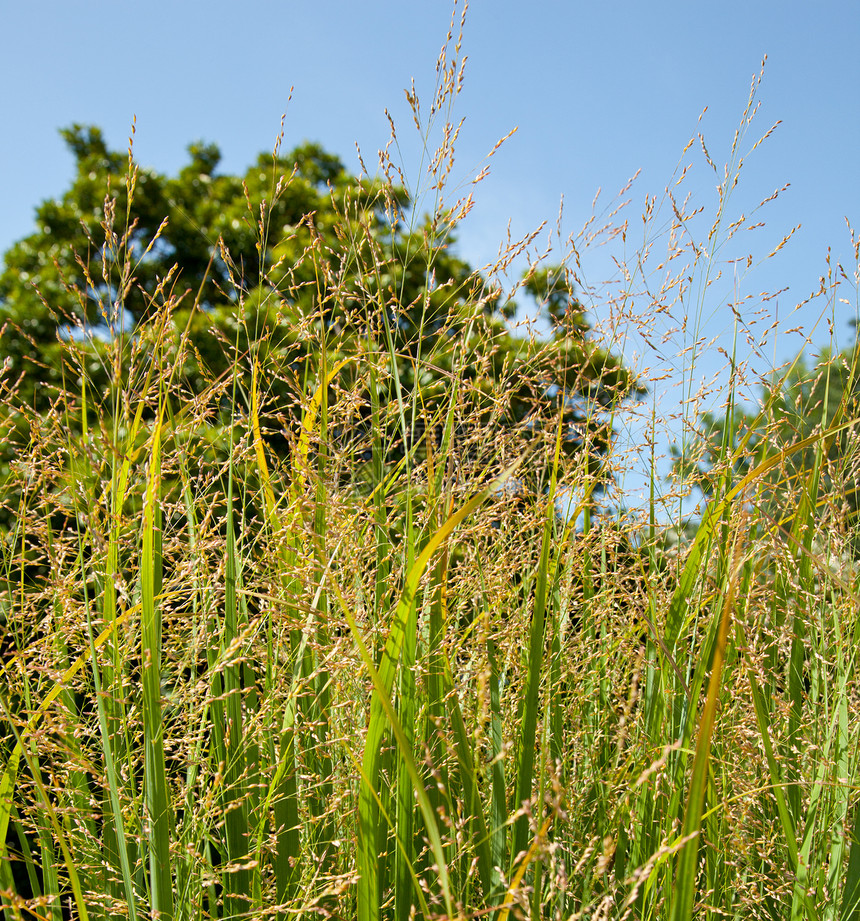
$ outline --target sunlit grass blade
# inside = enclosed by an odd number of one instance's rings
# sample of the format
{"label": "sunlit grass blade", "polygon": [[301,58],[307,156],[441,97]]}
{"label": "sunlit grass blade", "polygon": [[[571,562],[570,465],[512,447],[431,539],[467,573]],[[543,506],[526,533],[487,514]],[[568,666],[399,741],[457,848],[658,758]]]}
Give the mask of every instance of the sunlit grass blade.
{"label": "sunlit grass blade", "polygon": [[[29,770],[40,804],[53,832],[53,839],[57,844],[62,855],[64,868],[71,891],[71,901],[81,921],[88,921],[90,917],[81,882],[81,876],[50,797],[42,780],[37,764],[33,762],[24,743],[24,738],[15,727],[5,699],[0,694],[0,710],[11,728],[15,744],[10,762],[14,761],[14,771],[16,775],[20,765],[20,754],[22,754]],[[0,880],[4,880],[4,889],[11,895],[15,893],[14,882],[8,872],[9,864],[6,848],[6,839],[4,835],[2,851],[4,869],[0,873]],[[7,766],[7,770],[0,781],[0,792],[7,788],[6,776],[11,779],[13,772],[9,771]],[[0,799],[0,820],[6,812],[4,806],[5,800]],[[16,916],[22,916],[17,906],[13,906]],[[10,798],[9,811],[15,807]]]}
{"label": "sunlit grass blade", "polygon": [[545,504],[541,549],[535,585],[534,606],[529,633],[529,643],[525,668],[525,682],[520,703],[522,713],[517,743],[514,812],[519,812],[513,826],[510,857],[512,864],[508,869],[509,877],[514,877],[514,864],[525,856],[529,832],[529,817],[524,805],[531,801],[534,776],[534,762],[537,745],[537,719],[540,703],[540,695],[544,656],[546,611],[548,594],[551,589],[551,559],[556,518],[556,487],[562,436],[562,427],[560,419],[556,435],[551,483]]}
{"label": "sunlit grass blade", "polygon": [[525,459],[521,459],[486,488],[468,501],[431,535],[420,555],[408,573],[402,594],[393,618],[378,670],[369,654],[349,608],[340,597],[340,604],[373,681],[376,692],[373,697],[362,765],[358,807],[358,909],[360,921],[379,918],[377,861],[378,809],[378,786],[383,753],[382,741],[389,727],[395,734],[424,817],[425,831],[429,838],[441,889],[449,915],[454,911],[443,847],[436,820],[422,781],[419,776],[391,702],[391,693],[400,663],[406,625],[419,583],[433,555],[459,525],[483,503],[489,495],[501,487]]}
{"label": "sunlit grass blade", "polygon": [[[823,887],[828,907],[822,915],[828,921],[836,919],[842,884],[842,875],[846,870],[846,857],[850,854],[849,829],[851,786],[849,779],[852,775],[852,747],[849,710],[849,685],[855,654],[842,632],[842,610],[833,610],[832,628],[837,666],[834,690],[835,697],[833,723],[833,746],[835,750],[828,785],[832,802],[832,812],[829,847],[826,857],[827,869]],[[849,878],[845,887],[850,888],[850,860],[847,869]]]}
{"label": "sunlit grass blade", "polygon": [[161,419],[159,415],[152,436],[148,476],[143,514],[143,528],[141,552],[141,657],[143,696],[144,793],[147,815],[147,847],[149,858],[150,897],[152,910],[168,921],[173,918],[174,909],[170,845],[173,828],[173,817],[165,765],[164,730],[162,707],[161,667],[162,651],[160,600],[162,579],[160,490],[161,474]]}
{"label": "sunlit grass blade", "polygon": [[[296,895],[302,868],[297,754],[296,700],[291,696],[283,715],[279,736],[279,755],[266,802],[266,813],[271,805],[276,837],[276,845],[273,859],[276,897],[279,905],[288,904]],[[261,403],[259,382],[260,376],[259,362],[253,363],[250,414],[251,430],[258,473],[260,477],[264,503],[264,513],[272,542],[279,547],[277,578],[281,601],[295,617],[291,599],[295,577],[292,572],[296,558],[297,533],[289,534],[282,540],[285,525],[276,501],[260,427],[259,416]],[[301,488],[294,484],[293,507],[287,511],[296,523],[302,519],[296,506]],[[258,856],[262,848],[263,821],[268,817],[260,815],[257,850]],[[300,687],[301,674],[294,670],[293,678],[294,688]],[[297,661],[304,661],[304,652],[293,650],[298,656]],[[299,463],[306,462],[306,447]],[[295,476],[302,476],[301,467],[297,466]],[[268,664],[270,669],[275,664],[271,660]]]}
{"label": "sunlit grass blade", "polygon": [[[494,890],[493,875],[494,865],[490,834],[488,830],[481,795],[482,779],[477,770],[473,750],[474,741],[468,732],[466,724],[456,692],[450,663],[446,656],[444,664],[445,699],[449,701],[449,718],[453,732],[454,746],[459,772],[458,778],[462,789],[462,806],[469,823],[471,835],[469,842],[473,851],[483,892],[486,899],[491,898]],[[500,863],[495,866],[504,866]]]}
{"label": "sunlit grass blade", "polygon": [[309,725],[313,725],[312,743],[308,752],[310,770],[314,780],[307,794],[313,818],[312,823],[315,838],[314,851],[322,872],[330,872],[335,836],[334,820],[330,808],[333,792],[332,776],[333,768],[330,751],[331,681],[325,654],[331,644],[329,633],[329,602],[325,578],[328,563],[326,547],[328,488],[328,470],[330,458],[329,406],[328,392],[329,376],[327,346],[324,338],[320,345],[320,372],[321,384],[317,391],[319,424],[317,431],[316,483],[313,522],[314,572],[316,608],[314,654],[308,658],[308,677],[312,679],[313,695],[301,698]]}
{"label": "sunlit grass blade", "polygon": [[248,804],[245,788],[245,750],[241,664],[235,660],[239,641],[238,582],[238,553],[235,529],[235,512],[233,506],[233,470],[231,465],[228,476],[225,549],[225,585],[221,673],[220,685],[223,696],[223,709],[219,715],[223,721],[220,731],[224,781],[220,798],[224,815],[224,832],[227,864],[222,874],[225,912],[228,916],[235,917],[247,911],[251,893],[249,873],[246,864],[249,848]]}
{"label": "sunlit grass blade", "polygon": [[[428,748],[435,761],[434,780],[428,791],[430,802],[438,812],[439,801],[444,794],[452,795],[450,771],[439,765],[443,757],[440,735],[435,730],[449,724],[453,735],[453,746],[456,757],[458,786],[462,793],[462,807],[470,832],[469,842],[476,862],[484,900],[492,898],[493,882],[493,866],[489,834],[480,793],[482,779],[476,769],[473,738],[468,733],[449,658],[444,643],[448,625],[447,590],[449,575],[449,553],[445,546],[432,573],[430,592],[432,599],[429,612],[428,648],[427,705],[430,718]],[[427,444],[429,479],[432,489],[432,496],[437,498],[442,478],[433,476],[434,455],[432,444]],[[443,456],[448,447],[451,426],[449,418],[442,444]],[[463,862],[470,856],[464,847]],[[405,656],[402,673],[408,671]],[[437,502],[436,509],[442,502],[441,497]]]}
{"label": "sunlit grass blade", "polygon": [[[14,791],[17,780],[20,761],[20,749],[16,744],[7,760],[6,766],[0,781],[0,889],[11,896],[16,895],[16,887],[12,872],[12,866],[7,847],[7,838],[11,813],[14,807]],[[8,717],[8,711],[3,700],[4,716]]]}
{"label": "sunlit grass blade", "polygon": [[722,673],[727,650],[740,570],[743,560],[744,546],[741,538],[742,520],[735,541],[731,562],[731,575],[720,615],[719,629],[712,657],[709,685],[700,723],[692,775],[690,782],[685,816],[680,835],[685,842],[679,854],[676,865],[672,912],[672,921],[687,921],[692,918],[697,884],[699,847],[703,808],[707,784],[712,741],[721,691]]}
{"label": "sunlit grass blade", "polygon": [[538,851],[555,817],[551,813],[544,821],[531,843],[528,850],[523,856],[517,867],[516,871],[512,878],[504,901],[497,917],[497,921],[506,921],[510,915],[511,909],[526,873],[537,858]]}
{"label": "sunlit grass blade", "polygon": [[840,905],[841,921],[856,921],[860,916],[860,803],[856,803],[854,807],[854,817],[853,826],[850,832],[850,843],[845,883]]}
{"label": "sunlit grass blade", "polygon": [[507,845],[508,836],[507,823],[508,819],[505,762],[501,699],[501,677],[499,671],[498,656],[494,641],[488,637],[487,644],[490,716],[489,750],[490,800],[489,814],[492,879],[490,894],[496,893],[501,886],[501,872],[508,866]]}
{"label": "sunlit grass blade", "polygon": [[[394,868],[394,878],[395,918],[406,920],[415,901],[413,879],[416,856],[414,836],[414,811],[415,793],[406,758],[401,749],[398,762],[395,814],[395,832],[401,844],[395,853]],[[414,598],[407,611],[400,668],[398,672],[399,684],[397,699],[397,711],[403,734],[404,746],[410,753],[414,751],[416,718],[418,710],[416,679],[415,675],[417,634],[417,607]]]}

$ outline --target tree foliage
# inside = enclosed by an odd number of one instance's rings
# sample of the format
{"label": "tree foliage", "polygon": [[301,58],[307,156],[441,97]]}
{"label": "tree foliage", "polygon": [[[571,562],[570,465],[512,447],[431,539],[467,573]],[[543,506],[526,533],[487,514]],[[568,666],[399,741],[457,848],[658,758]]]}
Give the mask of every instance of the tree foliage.
{"label": "tree foliage", "polygon": [[756,501],[771,524],[784,530],[804,494],[814,487],[813,502],[817,505],[819,518],[825,518],[856,555],[860,547],[856,534],[860,509],[860,454],[856,421],[860,415],[860,382],[857,375],[860,350],[855,346],[838,353],[825,348],[812,368],[800,356],[787,374],[775,375],[769,385],[761,389],[759,412],[735,407],[725,414],[707,413],[700,416],[698,435],[683,454],[676,454],[674,474],[693,480],[710,500],[728,483],[735,484],[768,458],[774,462],[771,468],[756,481]]}
{"label": "tree foliage", "polygon": [[[351,444],[353,459],[369,460],[366,434],[375,427],[389,433],[385,462],[397,460],[412,441],[442,425],[439,408],[456,381],[468,398],[457,422],[457,436],[465,445],[494,431],[527,439],[549,432],[562,410],[564,453],[575,456],[586,444],[596,472],[613,433],[602,412],[637,386],[620,359],[589,341],[584,311],[562,267],[533,269],[523,283],[553,325],[549,341],[512,334],[507,321],[517,308],[453,252],[455,217],[445,213],[418,218],[404,190],[389,181],[355,177],[337,158],[311,143],[287,153],[262,154],[243,176],[219,173],[220,151],[212,144],[191,144],[187,162],[174,177],[138,167],[131,155],[109,149],[99,128],[76,125],[61,132],[75,159],[75,175],[65,194],[36,208],[37,230],[9,248],[0,277],[0,317],[6,428],[10,444],[28,438],[33,418],[62,409],[83,392],[109,415],[131,411],[116,404],[119,378],[135,369],[144,375],[147,352],[172,355],[172,377],[189,397],[218,395],[207,421],[214,433],[229,419],[235,396],[248,404],[254,363],[267,369],[264,422],[272,447],[286,455],[297,405],[326,369],[341,368],[331,385],[353,394],[354,414],[339,434]],[[357,359],[375,355],[388,357],[387,372],[368,378]]]}

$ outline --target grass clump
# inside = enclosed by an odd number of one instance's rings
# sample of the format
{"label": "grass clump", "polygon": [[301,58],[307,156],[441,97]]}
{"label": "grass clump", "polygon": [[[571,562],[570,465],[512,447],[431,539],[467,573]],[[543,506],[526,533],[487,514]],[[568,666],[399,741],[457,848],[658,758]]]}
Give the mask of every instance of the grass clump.
{"label": "grass clump", "polygon": [[[118,313],[108,336],[59,339],[61,379],[34,411],[9,388],[6,424],[19,437],[6,476],[2,584],[0,898],[7,918],[467,918],[845,918],[860,913],[856,648],[858,635],[856,571],[842,552],[851,537],[825,469],[830,441],[854,423],[830,412],[793,443],[757,419],[757,440],[733,439],[732,415],[745,383],[736,362],[723,439],[711,452],[707,503],[679,545],[665,522],[655,459],[646,507],[621,516],[601,511],[628,463],[616,433],[638,424],[654,451],[658,415],[630,399],[645,392],[613,355],[630,322],[652,337],[655,317],[679,311],[694,329],[714,289],[715,268],[738,227],[727,214],[735,167],[728,167],[713,226],[698,239],[699,224],[669,195],[668,255],[650,272],[662,211],[649,199],[643,247],[609,301],[608,343],[586,331],[574,287],[592,293],[577,272],[533,264],[525,283],[545,301],[555,326],[551,339],[517,338],[487,304],[500,298],[485,276],[469,275],[453,292],[434,273],[446,238],[469,207],[443,200],[456,130],[444,116],[443,142],[428,168],[435,205],[424,231],[439,243],[412,250],[413,234],[397,236],[401,183],[366,184],[363,216],[347,193],[334,203],[329,236],[308,223],[303,247],[248,283],[222,237],[196,287],[204,293],[213,272],[235,282],[233,335],[212,336],[209,361],[198,346],[218,295],[201,293],[192,308],[164,277],[138,287],[136,270],[151,268],[133,235],[135,166],[129,162],[125,229],[108,202],[99,267]],[[458,44],[445,46],[431,117],[447,113],[462,75]],[[261,317],[277,318],[278,305],[302,306],[287,349]],[[262,254],[276,201],[263,206],[247,195]],[[421,300],[400,297],[409,271],[424,279]],[[389,249],[366,215],[391,214]],[[129,291],[137,303],[133,333],[119,317]],[[532,245],[528,239],[500,254],[497,273]],[[275,179],[274,195],[290,195],[289,176]],[[589,238],[570,240],[571,266]],[[731,153],[737,166],[745,139],[741,131]]]}

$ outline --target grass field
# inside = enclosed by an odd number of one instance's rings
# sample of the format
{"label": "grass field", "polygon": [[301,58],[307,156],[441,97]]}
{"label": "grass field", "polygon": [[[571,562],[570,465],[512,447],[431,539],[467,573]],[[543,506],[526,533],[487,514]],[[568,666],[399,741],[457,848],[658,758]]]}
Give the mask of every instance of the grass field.
{"label": "grass field", "polygon": [[[111,344],[112,390],[92,394],[76,340],[68,340],[67,394],[50,413],[30,418],[30,444],[17,460],[3,502],[14,523],[3,544],[0,821],[0,891],[6,918],[376,918],[819,919],[860,919],[858,580],[843,551],[851,535],[838,496],[824,490],[831,426],[796,444],[722,443],[705,513],[685,529],[668,527],[658,458],[652,459],[650,499],[622,517],[601,513],[594,467],[560,453],[560,424],[522,448],[490,427],[464,430],[480,382],[453,368],[443,407],[427,420],[420,385],[390,406],[372,406],[373,424],[359,445],[352,439],[357,403],[405,357],[383,336],[332,349],[324,323],[306,325],[320,359],[316,376],[296,377],[269,361],[262,341],[235,352],[232,376],[193,394],[176,371],[195,343],[172,323],[171,296],[152,291],[153,320],[138,338],[118,332]],[[693,222],[673,199],[646,212],[642,247],[625,265],[643,265],[659,240],[672,271],[637,318],[630,304],[642,295],[632,274],[617,316],[648,333],[648,311],[672,303],[695,328],[723,247],[734,233],[728,202],[748,137],[739,134],[712,225],[693,240]],[[289,452],[274,452],[266,400],[289,387],[296,412],[281,433]],[[654,442],[661,423],[646,401],[610,409],[617,429],[634,411]],[[457,93],[456,56],[441,71],[439,119]],[[118,292],[134,281],[119,231],[115,262]],[[458,213],[440,192],[430,197],[441,227]],[[619,445],[602,462],[621,477],[627,460]],[[441,142],[436,170],[444,180],[450,150]],[[802,450],[814,459],[798,473],[789,460]],[[319,301],[347,295],[321,284]],[[477,314],[471,334],[493,336]],[[780,516],[764,499],[778,489]],[[524,492],[525,470],[542,487]],[[737,375],[723,401],[732,412]],[[406,446],[392,463],[391,438]],[[385,268],[368,263],[370,281]]]}

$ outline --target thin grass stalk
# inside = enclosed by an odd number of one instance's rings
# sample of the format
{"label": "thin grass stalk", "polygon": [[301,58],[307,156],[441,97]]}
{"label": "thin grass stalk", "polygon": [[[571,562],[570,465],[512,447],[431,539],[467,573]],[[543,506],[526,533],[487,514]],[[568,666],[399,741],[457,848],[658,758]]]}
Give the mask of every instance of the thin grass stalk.
{"label": "thin grass stalk", "polygon": [[[623,818],[616,848],[616,867],[622,881],[628,861],[635,867],[643,866],[659,847],[661,832],[654,815],[655,801],[653,785],[640,784],[631,809],[633,836],[629,842]],[[648,629],[646,639],[643,665],[645,676],[642,693],[643,722],[653,758],[662,747],[657,728],[663,706],[661,690],[660,657],[661,650],[658,642],[656,585],[654,580],[649,580],[646,621]],[[656,404],[651,412],[650,464],[648,518],[648,557],[649,573],[657,574],[657,507],[656,494],[658,477],[656,459]],[[636,905],[641,914],[645,910],[641,891]]]}
{"label": "thin grass stalk", "polygon": [[[473,753],[474,739],[469,735],[453,677],[450,660],[440,642],[439,647],[433,649],[436,667],[440,669],[438,677],[442,699],[445,703],[453,739],[453,747],[456,758],[458,785],[462,792],[460,803],[469,832],[468,840],[464,842],[463,853],[464,861],[475,859],[484,902],[491,901],[493,894],[493,868],[490,839],[480,795],[481,784]],[[448,575],[448,549],[443,549],[433,576],[432,590],[435,599],[431,615],[438,617],[443,631],[447,616],[445,600],[445,587]]]}
{"label": "thin grass stalk", "polygon": [[152,911],[167,921],[172,921],[174,910],[170,846],[173,830],[173,819],[165,765],[164,730],[161,695],[162,628],[159,603],[162,581],[160,484],[161,478],[161,410],[153,432],[143,516],[143,529],[141,553],[141,656],[143,700],[144,792],[147,813],[146,832],[149,861],[149,897]]}
{"label": "thin grass stalk", "polygon": [[223,771],[223,786],[220,798],[224,817],[226,864],[222,873],[224,892],[224,908],[226,917],[237,917],[246,911],[250,885],[248,869],[243,866],[248,853],[248,807],[245,791],[245,762],[242,702],[241,666],[232,659],[236,654],[236,644],[239,640],[237,586],[238,576],[238,552],[235,528],[233,468],[231,462],[228,478],[226,518],[226,569],[224,613],[221,654],[224,658],[221,679],[224,697],[222,756],[219,769]]}
{"label": "thin grass stalk", "polygon": [[394,734],[408,768],[422,814],[436,868],[440,890],[448,916],[453,912],[453,903],[444,851],[436,817],[410,752],[390,697],[400,660],[403,641],[403,631],[421,578],[434,554],[459,524],[477,509],[493,491],[501,487],[521,463],[523,459],[509,468],[486,489],[475,495],[430,536],[421,554],[407,574],[404,588],[393,619],[378,670],[372,661],[354,618],[342,595],[338,594],[340,605],[373,682],[374,690],[362,764],[358,808],[358,915],[361,921],[379,916],[376,845],[378,828],[379,778],[382,756],[381,743],[389,726]]}
{"label": "thin grass stalk", "polygon": [[[751,665],[747,670],[747,678],[750,688],[760,737],[762,741],[771,784],[771,789],[775,798],[786,850],[790,861],[789,869],[792,873],[797,874],[798,858],[796,826],[786,801],[785,784],[775,752],[773,742],[774,733],[772,723],[766,705],[765,698]],[[743,640],[740,624],[736,624],[737,637],[736,641],[739,645]]]}
{"label": "thin grass stalk", "polygon": [[[15,818],[19,852],[27,874],[30,891],[38,897],[42,895],[41,888],[36,872],[36,862],[26,834],[24,832],[19,813]],[[50,852],[51,858],[50,864],[54,865],[54,855]],[[41,828],[42,823],[37,819],[37,827]],[[39,765],[38,760],[33,763]]]}
{"label": "thin grass stalk", "polygon": [[371,341],[369,358],[368,362],[372,436],[371,447],[371,475],[372,479],[375,525],[374,534],[376,557],[373,614],[375,625],[382,622],[382,614],[390,599],[390,544],[388,536],[388,524],[384,490],[380,488],[385,478],[385,459],[386,450],[382,437],[383,433],[379,392],[380,384],[378,375],[377,362],[378,347],[375,341]]}
{"label": "thin grass stalk", "polygon": [[[108,783],[101,788],[101,856],[107,865],[102,882],[92,887],[126,903],[134,903],[130,867],[137,862],[136,847],[126,834],[118,815],[119,802],[116,763],[125,763],[129,776],[134,776],[130,766],[131,750],[122,689],[125,666],[120,631],[110,633],[107,649],[108,655],[99,663],[92,647],[93,632],[91,604],[83,562],[85,537],[94,542],[98,537],[97,533],[82,534],[78,533],[79,553],[87,614],[87,632],[92,654],[90,661],[98,702],[101,741]],[[120,439],[114,426],[110,485],[108,499],[110,511],[104,573],[96,573],[96,582],[100,589],[102,619],[104,623],[116,622],[119,612],[117,586],[120,576],[119,532],[123,505],[126,500],[127,479],[117,484],[117,458],[120,452]],[[89,429],[86,373],[81,373],[81,441],[86,452],[92,437]],[[77,465],[80,456],[69,438],[67,450],[71,468]],[[117,352],[112,363],[115,379],[120,380],[120,356]],[[80,497],[75,490],[74,501],[76,509],[92,522],[92,516],[79,507]],[[70,434],[75,429],[67,414],[67,430]],[[128,447],[132,447],[137,430],[133,428]],[[116,884],[117,876],[123,880],[122,888]],[[91,502],[95,496],[86,496]]]}
{"label": "thin grass stalk", "polygon": [[[276,844],[273,858],[277,905],[288,904],[297,894],[302,865],[296,753],[295,699],[291,696],[285,708],[279,733],[278,759],[272,751],[271,761],[276,767],[266,800],[273,810]],[[260,429],[259,363],[255,360],[252,368],[251,423],[256,462],[262,485],[265,514],[271,540],[280,547],[277,577],[280,592],[278,600],[287,608],[288,623],[297,623],[298,614],[292,601],[294,594],[297,528],[283,536],[284,526],[278,513]],[[261,853],[264,816],[260,815],[257,853]],[[301,685],[301,674],[294,670],[292,687],[297,688]],[[293,651],[302,662],[304,657],[294,642]],[[279,921],[286,917],[285,912],[278,910]],[[289,512],[298,517],[296,508]]]}
{"label": "thin grass stalk", "polygon": [[[362,770],[365,778],[371,777],[369,789],[362,786],[359,809],[359,836],[365,843],[359,845],[365,857],[358,896],[360,920],[378,918],[378,905],[388,887],[389,863],[383,827],[379,822],[377,783],[388,757],[382,749],[386,728],[381,711],[374,712],[375,697],[371,707],[370,727]],[[404,912],[409,901],[408,886],[410,873],[405,861],[412,867],[411,796],[409,792],[409,766],[402,758],[395,771],[404,784],[398,783],[395,794],[395,832],[406,842],[407,852],[399,849],[394,853],[394,868],[396,912]],[[398,371],[398,359],[381,277],[379,260],[375,260],[373,269],[379,294],[379,312],[383,319],[387,356],[395,392],[401,438],[405,447],[415,442],[411,435],[415,425],[407,426],[405,402]],[[413,526],[413,498],[411,484],[411,450],[407,447],[403,457],[405,489],[404,563],[407,573],[413,569],[415,556],[415,538]],[[396,659],[393,667],[398,668],[404,642],[414,643],[414,625],[409,640],[402,624],[395,623],[390,629],[389,642],[395,637]],[[380,673],[386,675],[387,694],[392,693],[385,662],[390,649],[387,642],[381,654]],[[402,614],[413,626],[416,616],[414,595]],[[367,759],[371,739],[378,752]],[[381,445],[377,457],[377,466],[381,463]],[[382,856],[382,860],[370,856],[375,852]],[[380,519],[385,520],[384,511],[379,510]],[[378,537],[377,554],[382,550]],[[395,619],[402,613],[398,605]],[[377,597],[382,588],[377,582]],[[414,646],[410,657],[414,663]],[[412,732],[411,721],[406,728]],[[385,765],[390,771],[394,765]],[[408,836],[404,839],[401,830]]]}
{"label": "thin grass stalk", "polygon": [[850,842],[844,887],[840,904],[841,921],[856,921],[860,916],[860,801],[854,807],[853,825],[850,835]]}
{"label": "thin grass stalk", "polygon": [[827,851],[822,862],[827,869],[822,888],[825,895],[826,908],[822,916],[829,921],[836,921],[841,886],[841,878],[846,868],[845,859],[848,852],[847,839],[851,787],[849,780],[852,776],[851,739],[849,716],[849,686],[854,654],[846,642],[842,631],[840,611],[834,606],[831,612],[831,631],[836,640],[834,654],[837,665],[833,732],[835,753],[829,786],[832,802],[832,813]]}
{"label": "thin grass stalk", "polygon": [[692,918],[696,892],[699,848],[703,809],[708,777],[712,740],[721,690],[722,675],[729,639],[736,594],[745,548],[741,538],[744,522],[742,518],[737,531],[731,557],[731,574],[719,620],[719,631],[711,662],[711,671],[707,695],[701,719],[685,816],[680,835],[681,846],[676,863],[674,890],[672,900],[672,921],[687,921]]}
{"label": "thin grass stalk", "polygon": [[[335,834],[334,821],[330,811],[333,791],[332,775],[333,771],[330,749],[331,678],[324,660],[325,652],[331,645],[327,626],[330,616],[324,574],[327,566],[326,549],[327,515],[326,511],[329,456],[329,424],[328,383],[320,388],[316,495],[313,524],[313,543],[316,561],[315,580],[318,586],[315,625],[315,652],[306,659],[312,671],[306,677],[313,681],[314,695],[300,698],[302,705],[307,704],[307,714],[313,726],[312,772],[314,776],[314,786],[309,798],[314,822],[315,854],[322,868],[330,868]],[[328,382],[328,364],[327,345],[324,331],[320,345],[320,380]]]}
{"label": "thin grass stalk", "polygon": [[507,803],[505,761],[501,699],[501,680],[496,645],[489,636],[486,642],[488,665],[490,720],[488,762],[487,771],[490,783],[489,836],[491,867],[491,883],[488,900],[494,900],[503,886],[502,872],[508,865],[507,842]]}
{"label": "thin grass stalk", "polygon": [[62,921],[63,917],[59,869],[58,862],[56,858],[56,847],[50,820],[46,817],[40,816],[37,822],[39,863],[41,871],[41,887],[35,879],[35,859],[32,855],[28,859],[28,867],[33,867],[33,878],[30,883],[32,891],[40,894],[49,900],[47,916],[52,921]]}
{"label": "thin grass stalk", "polygon": [[223,911],[226,918],[236,918],[248,910],[251,891],[251,882],[246,863],[248,852],[248,805],[244,786],[245,772],[242,705],[241,667],[236,661],[239,643],[238,600],[238,552],[235,528],[234,493],[234,441],[238,367],[238,358],[233,367],[231,414],[229,429],[224,551],[225,577],[223,616],[220,623],[213,617],[211,629],[220,641],[217,649],[211,645],[207,650],[208,670],[211,677],[211,756],[219,781],[217,798],[223,820],[223,833],[220,875],[223,891]]}
{"label": "thin grass stalk", "polygon": [[[415,794],[406,758],[401,750],[398,762],[395,813],[395,832],[400,844],[394,854],[394,917],[406,921],[414,909],[415,900],[414,896],[413,877],[416,858],[414,811]],[[408,608],[406,619],[400,667],[398,671],[398,716],[403,729],[404,743],[409,752],[413,752],[415,743],[415,724],[418,710],[415,672],[418,625],[417,620],[417,606],[414,599]]]}
{"label": "thin grass stalk", "polygon": [[[426,672],[423,691],[425,715],[420,724],[420,734],[413,742],[416,751],[424,749],[428,770],[426,785],[428,799],[435,815],[455,816],[454,789],[446,748],[444,731],[447,723],[447,690],[445,682],[445,641],[447,633],[447,609],[448,547],[444,546],[433,569],[428,590],[430,602],[427,607]],[[442,507],[450,501],[442,496],[445,458],[451,459],[451,426],[446,424],[439,459],[435,456],[433,440],[425,436],[428,493],[427,500],[427,527],[431,532],[440,526],[443,520]],[[420,843],[420,827],[412,848],[413,854],[420,859],[419,873],[427,874],[430,869],[425,848]],[[452,864],[454,860],[454,843],[449,837],[443,843],[447,863]],[[449,403],[448,422],[452,421],[457,385]],[[431,432],[431,423],[425,423],[425,432]]]}
{"label": "thin grass stalk", "polygon": [[537,741],[537,719],[545,639],[545,624],[548,588],[550,576],[552,542],[556,513],[556,489],[562,434],[561,412],[556,434],[550,487],[546,502],[540,560],[536,577],[533,614],[529,637],[529,646],[524,689],[522,693],[522,720],[517,749],[515,812],[517,816],[513,825],[511,856],[512,863],[508,871],[510,879],[515,875],[514,863],[526,854],[529,826],[528,804],[532,802],[535,752]]}
{"label": "thin grass stalk", "polygon": [[[38,771],[38,765],[32,762],[29,756],[28,746],[23,745],[24,737],[18,733],[4,699],[0,695],[0,708],[12,729],[16,742],[10,762],[0,782],[0,795],[3,791],[5,778],[17,773],[22,753],[32,778],[39,803],[50,823],[54,839],[59,845],[74,907],[81,921],[89,921],[89,913],[76,863],[51,800]],[[23,917],[17,902],[13,897],[12,909],[16,918]],[[8,891],[14,896],[14,882]],[[13,808],[10,796],[10,809]],[[5,853],[5,835],[3,848]]]}
{"label": "thin grass stalk", "polygon": [[[426,749],[431,774],[427,783],[428,797],[436,815],[455,816],[454,789],[443,729],[446,725],[449,706],[459,715],[459,700],[446,676],[450,671],[445,642],[449,630],[447,588],[449,573],[449,549],[444,545],[432,574],[427,622],[427,672],[424,687],[426,716],[422,723],[424,735],[422,742]],[[440,526],[445,516],[453,511],[452,481],[455,476],[454,420],[460,394],[460,380],[455,376],[447,403],[446,416],[438,457],[432,437],[425,435],[428,494],[428,528],[431,532]],[[445,841],[446,859],[453,860],[454,841]],[[427,420],[425,411],[425,433],[433,432],[435,420]],[[485,897],[490,889],[484,888]],[[478,870],[486,869],[483,863]]]}
{"label": "thin grass stalk", "polygon": [[[90,663],[99,723],[101,750],[104,759],[106,784],[102,788],[102,818],[101,837],[108,879],[101,888],[114,897],[125,901],[130,918],[134,921],[137,915],[137,898],[132,869],[137,862],[137,850],[126,829],[120,799],[121,787],[116,760],[128,763],[132,757],[121,692],[120,614],[117,598],[120,511],[126,498],[124,490],[127,479],[122,482],[123,492],[111,491],[110,504],[115,513],[111,516],[106,557],[106,570],[101,580],[102,622],[110,627],[101,636],[109,652],[101,665],[97,653],[91,604],[87,583],[84,542],[88,535],[78,532],[78,561],[83,589]],[[86,402],[85,397],[82,418],[82,435],[87,439]],[[138,816],[132,811],[132,830],[137,831]],[[123,882],[120,891],[113,880],[117,874]],[[69,444],[69,457],[75,457],[73,446]],[[112,479],[116,473],[116,465],[111,464]],[[78,520],[82,517],[83,510],[78,509]],[[100,913],[103,907],[96,905],[95,910]],[[75,504],[77,509],[79,499],[75,493]]]}
{"label": "thin grass stalk", "polygon": [[[17,919],[22,917],[17,889],[12,869],[12,859],[8,849],[8,836],[10,824],[19,840],[23,837],[20,814],[15,804],[14,796],[20,765],[20,746],[12,749],[3,775],[0,779],[0,896],[3,900],[0,904]],[[24,518],[20,513],[26,507],[27,497],[23,494],[19,502],[19,523],[20,537],[16,534],[8,556],[4,561],[6,571],[4,575],[9,592],[13,597],[18,596],[22,609],[24,604],[23,577],[26,542]],[[15,585],[11,562],[16,553],[20,553],[21,569],[19,585]],[[22,695],[25,707],[31,712],[29,681],[25,677]],[[14,659],[10,664],[3,662],[3,672],[11,688],[15,679],[9,674],[11,666],[17,664]],[[17,729],[9,715],[8,722],[15,738],[19,738]],[[10,713],[10,707],[0,695],[4,716]]]}
{"label": "thin grass stalk", "polygon": [[[435,815],[453,815],[454,806],[451,800],[452,785],[442,730],[446,722],[446,699],[444,642],[446,633],[446,614],[445,597],[447,574],[447,549],[443,548],[435,568],[433,580],[433,592],[428,617],[426,696],[426,712],[424,736],[430,773],[427,782],[427,794]],[[447,862],[452,856],[452,844],[447,840],[444,844]]]}
{"label": "thin grass stalk", "polygon": [[786,767],[786,781],[788,785],[788,802],[796,824],[800,826],[801,792],[800,785],[799,746],[804,720],[804,665],[806,645],[809,640],[802,596],[815,597],[810,558],[814,533],[814,513],[818,492],[823,454],[821,440],[816,443],[815,460],[792,523],[791,536],[797,562],[797,590],[786,587],[786,600],[795,595],[794,603],[787,606],[787,610],[792,612],[792,638],[788,674],[788,695],[790,704],[788,720],[788,731],[783,751]]}

